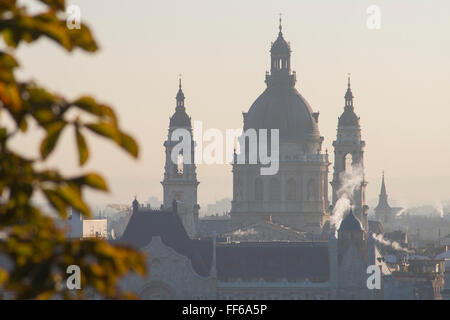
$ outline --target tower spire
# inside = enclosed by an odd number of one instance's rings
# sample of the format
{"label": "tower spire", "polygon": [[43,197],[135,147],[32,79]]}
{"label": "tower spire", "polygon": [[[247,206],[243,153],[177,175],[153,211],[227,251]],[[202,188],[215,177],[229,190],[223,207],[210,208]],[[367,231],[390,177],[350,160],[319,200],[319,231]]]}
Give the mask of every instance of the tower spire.
{"label": "tower spire", "polygon": [[376,208],[380,209],[383,208],[390,208],[390,207],[388,203],[388,196],[386,191],[385,180],[385,175],[383,170],[382,175],[382,180],[380,192],[379,196],[379,200],[378,204]]}
{"label": "tower spire", "polygon": [[381,186],[380,197],[382,196],[383,198],[387,198],[387,195],[385,183],[385,179],[384,170],[382,173],[382,184]]}
{"label": "tower spire", "polygon": [[354,97],[352,93],[351,88],[350,73],[348,73],[348,86],[347,91],[345,95],[345,109],[349,109],[353,110],[353,99]]}
{"label": "tower spire", "polygon": [[176,106],[176,110],[185,110],[184,104],[184,100],[185,98],[184,94],[182,90],[181,78],[181,74],[179,74],[179,88],[178,92],[176,96],[176,102],[177,100]]}
{"label": "tower spire", "polygon": [[282,32],[282,15],[280,12],[279,17],[279,33],[281,36]]}

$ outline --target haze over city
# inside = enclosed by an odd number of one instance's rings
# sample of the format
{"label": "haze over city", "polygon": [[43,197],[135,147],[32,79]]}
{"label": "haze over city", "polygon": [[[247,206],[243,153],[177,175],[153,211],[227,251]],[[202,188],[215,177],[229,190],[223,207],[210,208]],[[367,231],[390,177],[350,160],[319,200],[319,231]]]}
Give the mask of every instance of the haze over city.
{"label": "haze over city", "polygon": [[[363,138],[366,142],[365,163],[368,202],[374,201],[380,190],[381,172],[385,170],[388,193],[394,205],[409,206],[450,200],[450,146],[450,99],[447,93],[450,80],[450,44],[447,40],[450,27],[450,4],[445,1],[378,1],[381,11],[381,30],[369,30],[366,25],[368,1],[277,1],[231,1],[223,2],[195,1],[195,6],[185,1],[132,1],[136,10],[128,11],[126,1],[94,1],[80,0],[67,2],[80,5],[83,20],[95,27],[94,34],[99,40],[101,51],[93,56],[77,51],[70,55],[60,53],[52,43],[42,41],[22,49],[19,54],[23,69],[22,78],[32,78],[69,97],[89,93],[99,100],[112,105],[119,115],[122,126],[136,138],[141,148],[140,158],[136,162],[112,146],[90,136],[88,141],[92,148],[92,155],[86,170],[95,170],[107,177],[112,192],[107,195],[92,193],[87,196],[93,204],[130,203],[135,195],[144,201],[150,196],[162,197],[164,154],[163,142],[167,137],[169,117],[174,112],[179,73],[182,79],[187,111],[193,121],[202,120],[204,128],[233,129],[242,128],[242,115],[265,88],[264,75],[270,68],[269,49],[278,32],[278,12],[283,14],[283,34],[292,43],[292,69],[297,72],[297,89],[310,102],[313,111],[320,111],[319,128],[324,139],[323,148],[332,154],[332,142],[336,137],[337,118],[343,111],[347,74],[351,73],[355,109],[360,117]],[[232,195],[231,165],[202,165],[197,167],[199,203],[205,205]],[[61,147],[49,162],[69,173],[78,170],[71,133],[65,132]],[[15,147],[36,155],[35,144],[43,137],[31,132],[15,142]]]}

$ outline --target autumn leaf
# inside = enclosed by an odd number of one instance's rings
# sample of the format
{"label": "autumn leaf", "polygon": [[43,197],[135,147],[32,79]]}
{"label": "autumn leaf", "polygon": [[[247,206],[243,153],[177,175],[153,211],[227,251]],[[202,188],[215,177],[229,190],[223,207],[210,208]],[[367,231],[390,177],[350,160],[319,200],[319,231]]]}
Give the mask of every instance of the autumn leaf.
{"label": "autumn leaf", "polygon": [[41,151],[41,155],[43,159],[46,159],[51,152],[53,151],[56,145],[60,135],[62,131],[65,127],[67,123],[66,122],[60,121],[61,122],[57,122],[53,123],[47,127],[47,134],[43,141],[42,140],[40,151]]}
{"label": "autumn leaf", "polygon": [[78,128],[77,126],[76,131],[76,139],[79,157],[79,163],[82,167],[87,160],[89,156],[89,152],[86,141],[84,137]]}

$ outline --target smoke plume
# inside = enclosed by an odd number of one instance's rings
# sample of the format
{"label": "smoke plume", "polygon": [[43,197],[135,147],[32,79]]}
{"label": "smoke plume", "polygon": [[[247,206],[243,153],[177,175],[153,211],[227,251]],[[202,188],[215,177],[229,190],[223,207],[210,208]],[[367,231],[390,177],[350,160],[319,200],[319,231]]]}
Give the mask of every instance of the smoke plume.
{"label": "smoke plume", "polygon": [[437,201],[434,206],[435,210],[439,213],[440,218],[443,218],[444,216],[444,212],[442,202],[438,201]]}
{"label": "smoke plume", "polygon": [[364,178],[363,167],[359,164],[352,166],[351,172],[344,171],[340,173],[339,177],[341,182],[341,186],[337,192],[338,199],[335,204],[333,210],[332,215],[330,219],[331,226],[335,228],[336,232],[338,230],[346,212],[350,209],[353,201],[353,197],[355,190],[360,188]]}
{"label": "smoke plume", "polygon": [[391,241],[384,238],[383,235],[379,234],[372,233],[372,237],[378,242],[383,245],[388,246],[392,248],[397,251],[400,251],[408,253],[413,253],[413,251],[409,250],[406,248],[402,247],[399,243],[395,241]]}
{"label": "smoke plume", "polygon": [[396,217],[397,217],[401,216],[405,211],[406,213],[407,208],[405,207],[404,207],[396,213]]}

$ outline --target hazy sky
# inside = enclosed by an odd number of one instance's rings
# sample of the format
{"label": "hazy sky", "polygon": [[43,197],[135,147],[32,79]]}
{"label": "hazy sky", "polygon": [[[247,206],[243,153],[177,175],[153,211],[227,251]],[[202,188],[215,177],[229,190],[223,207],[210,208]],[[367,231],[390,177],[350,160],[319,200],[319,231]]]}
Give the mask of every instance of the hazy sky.
{"label": "hazy sky", "polygon": [[[88,93],[113,106],[120,116],[122,126],[134,135],[141,147],[141,158],[136,162],[112,145],[96,138],[88,139],[93,155],[87,167],[98,171],[108,178],[112,191],[109,195],[89,194],[92,203],[130,203],[134,194],[143,201],[152,195],[161,198],[164,158],[163,142],[167,137],[169,116],[174,112],[178,74],[182,74],[187,111],[194,120],[202,120],[204,128],[242,128],[242,115],[265,88],[264,75],[269,68],[269,44],[277,38],[279,13],[283,13],[283,33],[293,49],[291,64],[297,73],[297,88],[310,103],[314,111],[320,111],[319,126],[321,134],[325,137],[324,146],[332,153],[331,144],[336,135],[337,118],[343,111],[347,72],[351,72],[356,112],[361,118],[363,138],[366,142],[365,162],[368,200],[373,200],[379,194],[381,171],[385,171],[389,196],[402,206],[450,199],[450,87],[450,4],[449,0],[331,1],[240,1],[234,0],[220,1],[78,0],[68,2],[80,6],[83,19],[90,25],[101,47],[99,54],[91,55],[78,51],[70,55],[64,53],[48,40],[21,47],[20,56],[23,77],[33,79],[71,98]],[[232,194],[231,169],[229,165],[202,166],[198,167],[199,189],[199,203],[204,205]],[[66,131],[58,152],[50,160],[51,165],[56,165],[66,172],[76,172],[77,168],[72,132]],[[368,7],[373,4],[381,7],[381,30],[369,30],[366,25]],[[34,144],[41,135],[33,132],[16,143],[16,147],[31,155],[39,150]]]}

